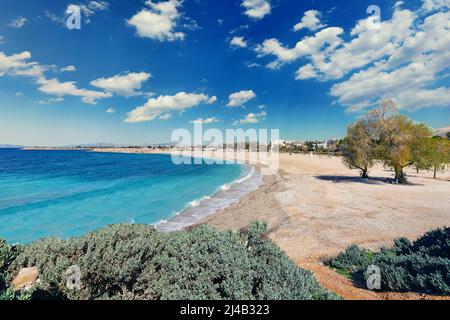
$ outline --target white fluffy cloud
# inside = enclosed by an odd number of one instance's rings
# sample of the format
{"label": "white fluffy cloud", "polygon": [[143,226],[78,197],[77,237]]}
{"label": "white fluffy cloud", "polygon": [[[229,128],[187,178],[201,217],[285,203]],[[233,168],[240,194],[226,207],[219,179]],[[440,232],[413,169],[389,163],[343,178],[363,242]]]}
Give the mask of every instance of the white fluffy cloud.
{"label": "white fluffy cloud", "polygon": [[271,39],[264,41],[261,45],[257,46],[256,50],[259,56],[272,55],[277,59],[267,66],[279,66],[287,62],[291,62],[305,57],[311,60],[309,69],[313,66],[316,71],[317,76],[321,76],[327,78],[340,78],[352,70],[363,67],[381,58],[394,51],[396,47],[400,46],[405,38],[412,33],[412,28],[414,21],[415,15],[412,11],[399,9],[395,11],[392,19],[382,22],[379,29],[370,29],[369,24],[370,18],[364,20],[360,20],[352,30],[350,34],[353,38],[346,43],[342,38],[344,31],[341,27],[329,27],[321,30],[314,35],[303,39],[297,43],[295,47],[291,49],[285,47],[276,39]]}
{"label": "white fluffy cloud", "polygon": [[95,87],[100,88],[108,92],[127,97],[139,94],[138,90],[140,90],[142,86],[142,83],[146,81],[151,77],[151,73],[141,72],[138,73],[127,73],[119,75],[114,76],[109,78],[100,78],[93,81],[92,80],[90,84]]}
{"label": "white fluffy cloud", "polygon": [[216,96],[210,97],[204,94],[199,94],[180,92],[172,96],[167,95],[149,99],[145,105],[136,108],[128,113],[128,118],[124,121],[132,123],[151,121],[159,117],[163,117],[174,112],[182,112],[190,108],[203,104],[214,104],[217,100]]}
{"label": "white fluffy cloud", "polygon": [[208,118],[204,118],[206,119],[201,118],[195,119],[197,120],[192,120],[191,123],[195,123],[210,124],[219,122],[219,120],[215,117],[210,117]]}
{"label": "white fluffy cloud", "polygon": [[243,0],[241,6],[245,8],[245,10],[244,14],[253,19],[258,20],[262,19],[265,16],[271,13],[271,5],[269,0]]}
{"label": "white fluffy cloud", "polygon": [[450,33],[450,13],[437,13],[424,20],[423,24],[419,27],[420,31],[406,38],[403,46],[399,48],[388,58],[378,62],[372,67],[360,71],[354,74],[347,80],[333,86],[330,93],[336,97],[340,103],[352,110],[358,110],[372,105],[382,98],[391,98],[397,100],[401,108],[414,109],[435,106],[444,106],[450,104],[450,89],[443,87],[433,88],[433,84],[438,80],[441,73],[450,68]]}
{"label": "white fluffy cloud", "polygon": [[18,76],[31,77],[36,79],[40,77],[47,71],[54,68],[54,66],[50,66],[42,65],[38,63],[33,61],[28,61],[31,57],[31,53],[28,51],[24,51],[24,52],[8,56],[4,52],[0,52],[0,76],[8,75],[13,76]]}
{"label": "white fluffy cloud", "polygon": [[249,61],[245,61],[244,64],[246,67],[251,68],[258,68],[262,66],[258,63]]}
{"label": "white fluffy cloud", "polygon": [[150,9],[143,9],[127,21],[128,24],[136,28],[137,34],[139,37],[155,39],[160,41],[169,40],[167,41],[183,40],[186,35],[182,32],[176,31],[178,21],[181,15],[179,9],[182,5],[182,0],[170,0],[163,2],[155,3],[151,0],[147,0],[146,4]]}
{"label": "white fluffy cloud", "polygon": [[350,78],[333,86],[330,93],[338,99],[339,103],[347,107],[349,111],[362,109],[373,105],[381,98],[391,98],[397,101],[400,107],[412,110],[426,107],[439,106],[446,106],[450,104],[449,88],[435,86],[442,74],[447,72],[450,68],[450,12],[438,12],[427,17],[419,24],[415,30],[403,39],[402,45],[391,51],[389,55],[378,61],[372,66],[354,73]]}
{"label": "white fluffy cloud", "polygon": [[307,59],[306,63],[299,67],[296,74],[296,80],[317,79],[323,81],[344,79],[332,86],[330,94],[336,98],[338,103],[346,107],[347,111],[359,111],[372,106],[384,97],[396,100],[401,108],[412,110],[425,107],[450,105],[449,88],[438,84],[440,79],[447,76],[450,68],[450,11],[440,9],[449,7],[450,1],[434,1],[424,0],[422,8],[416,11],[402,9],[402,3],[395,4],[392,18],[383,20],[378,28],[372,27],[370,18],[358,21],[351,30],[347,41],[343,39],[344,29],[334,27],[324,28],[311,37],[306,37],[298,42],[294,48],[287,48],[276,39],[266,40],[256,48],[259,57],[270,55],[277,58],[266,66],[275,69],[285,64]]}
{"label": "white fluffy cloud", "polygon": [[253,99],[257,96],[256,95],[252,90],[244,90],[239,92],[233,93],[229,96],[229,102],[226,106],[233,107],[240,107],[244,106],[244,104]]}
{"label": "white fluffy cloud", "polygon": [[72,65],[71,65],[64,67],[60,69],[60,72],[74,72],[76,71],[76,67]]}
{"label": "white fluffy cloud", "polygon": [[164,114],[160,115],[162,116],[157,117],[162,120],[170,120],[168,119],[172,118],[172,114],[170,113],[166,113]]}
{"label": "white fluffy cloud", "polygon": [[53,68],[53,66],[49,66],[41,65],[37,63],[33,62],[29,62],[26,68],[18,68],[14,70],[13,75],[18,76],[25,76],[34,78],[38,78],[40,77],[47,71],[51,68]]}
{"label": "white fluffy cloud", "polygon": [[268,64],[267,67],[272,69],[276,69],[280,67],[285,63],[290,63],[302,57],[313,56],[323,53],[333,52],[334,49],[341,44],[343,40],[339,37],[343,32],[343,28],[331,27],[318,32],[313,36],[307,37],[298,42],[294,48],[287,48],[281,44],[278,40],[273,38],[266,40],[260,45],[257,46],[255,50],[258,54],[259,57],[268,55],[272,55],[276,57],[276,60]]}
{"label": "white fluffy cloud", "polygon": [[97,1],[90,1],[87,5],[89,9],[96,11],[103,11],[108,9],[109,7],[109,3],[105,1],[101,1],[99,0]]}
{"label": "white fluffy cloud", "polygon": [[443,8],[450,8],[450,0],[424,0],[423,6],[422,8],[427,11],[431,11],[436,10]]}
{"label": "white fluffy cloud", "polygon": [[8,24],[10,27],[17,28],[21,28],[29,21],[25,18],[23,17],[19,17],[13,20]]}
{"label": "white fluffy cloud", "polygon": [[57,96],[58,100],[53,99],[49,102],[61,101],[64,96],[79,96],[85,103],[92,104],[96,104],[99,99],[107,98],[112,96],[112,93],[79,88],[78,88],[75,81],[60,82],[57,78],[47,79],[45,73],[50,69],[55,69],[57,70],[55,66],[46,66],[34,61],[29,61],[31,58],[31,54],[28,50],[21,53],[8,56],[2,52],[0,52],[0,76],[8,75],[12,76],[31,77],[36,83],[40,91],[48,95]]}
{"label": "white fluffy cloud", "polygon": [[230,45],[234,47],[246,48],[247,47],[247,43],[244,37],[236,36],[234,36],[230,41]]}
{"label": "white fluffy cloud", "polygon": [[29,62],[26,61],[31,58],[31,53],[27,51],[23,52],[18,54],[15,54],[8,56],[2,52],[0,52],[0,76],[2,76],[8,73],[25,68],[29,66]]}
{"label": "white fluffy cloud", "polygon": [[321,14],[319,11],[315,10],[310,10],[305,12],[303,17],[302,17],[301,21],[294,26],[294,31],[298,31],[303,29],[305,28],[310,30],[313,31],[326,27],[326,25],[321,23]]}
{"label": "white fluffy cloud", "polygon": [[[97,0],[99,1],[89,1],[84,4],[76,4],[79,6],[82,13],[84,17],[84,22],[87,23],[91,23],[90,18],[98,11],[104,11],[109,9],[109,3],[105,1],[101,1]],[[67,8],[70,8],[70,3],[69,5]]]}
{"label": "white fluffy cloud", "polygon": [[296,80],[304,80],[318,77],[318,75],[313,65],[312,64],[308,64],[298,69],[296,73]]}
{"label": "white fluffy cloud", "polygon": [[42,105],[46,105],[56,103],[65,101],[63,97],[57,97],[55,98],[49,98],[44,100],[40,100],[39,99],[38,104]]}
{"label": "white fluffy cloud", "polygon": [[41,77],[37,82],[40,91],[47,94],[56,96],[61,98],[65,96],[76,96],[81,97],[82,101],[88,104],[96,104],[99,99],[108,98],[113,95],[110,93],[91,90],[78,88],[75,81],[60,82],[57,78],[49,79],[44,78],[46,77]]}
{"label": "white fluffy cloud", "polygon": [[113,114],[117,111],[115,109],[110,107],[110,109],[109,107],[106,111],[106,113]]}
{"label": "white fluffy cloud", "polygon": [[259,123],[262,119],[263,121],[267,113],[264,111],[257,113],[250,113],[246,115],[243,119],[236,121],[232,124],[236,125],[249,124],[254,124]]}
{"label": "white fluffy cloud", "polygon": [[405,38],[413,33],[413,28],[415,15],[412,11],[399,9],[395,11],[391,20],[387,20],[382,22],[379,29],[373,29],[368,27],[371,20],[367,19],[358,22],[351,32],[353,39],[348,42],[343,43],[342,46],[330,52],[321,52],[311,57],[312,61],[318,72],[320,74],[326,78],[333,78],[337,79],[343,77],[351,71],[370,65],[370,64],[394,53],[396,49],[401,46]]}

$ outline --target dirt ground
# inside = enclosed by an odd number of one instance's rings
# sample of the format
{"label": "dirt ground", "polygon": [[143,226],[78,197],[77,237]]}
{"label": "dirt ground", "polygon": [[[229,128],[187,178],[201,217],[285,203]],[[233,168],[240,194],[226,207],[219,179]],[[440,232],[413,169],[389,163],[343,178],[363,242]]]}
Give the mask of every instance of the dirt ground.
{"label": "dirt ground", "polygon": [[380,166],[370,170],[371,179],[365,180],[358,178],[358,171],[346,169],[340,158],[281,154],[279,175],[267,176],[263,187],[245,197],[238,203],[205,219],[205,222],[221,229],[235,229],[243,227],[256,220],[267,221],[269,228],[269,236],[278,245],[295,261],[302,267],[312,271],[323,285],[346,299],[435,299],[439,297],[408,293],[378,293],[358,288],[348,279],[323,265],[322,261],[329,256],[335,255],[351,244],[356,244],[376,251],[382,246],[391,246],[393,240],[399,237],[406,237],[413,240],[427,231],[437,227],[450,226],[450,172],[439,173],[438,180],[432,179],[432,172],[422,172],[418,174],[412,169],[407,170],[409,185],[396,185],[385,181],[393,176],[392,172]]}

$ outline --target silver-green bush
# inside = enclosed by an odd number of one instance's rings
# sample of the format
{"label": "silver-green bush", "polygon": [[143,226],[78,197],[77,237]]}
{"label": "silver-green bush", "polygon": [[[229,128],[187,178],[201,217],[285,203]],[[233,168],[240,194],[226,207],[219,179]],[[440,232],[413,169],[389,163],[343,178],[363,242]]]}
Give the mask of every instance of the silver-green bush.
{"label": "silver-green bush", "polygon": [[26,295],[22,295],[18,293],[14,292],[8,284],[9,280],[7,274],[7,270],[16,257],[18,253],[18,247],[7,244],[5,240],[0,239],[0,300],[12,300],[26,298]]}
{"label": "silver-green bush", "polygon": [[[255,222],[249,228],[238,232],[226,231],[222,232],[208,226],[201,226],[191,231],[176,232],[166,234],[155,231],[153,227],[142,225],[113,225],[79,238],[60,240],[52,238],[44,239],[23,247],[20,253],[9,268],[9,274],[15,274],[22,267],[37,266],[40,272],[40,285],[33,293],[32,298],[83,299],[336,299],[335,295],[321,288],[311,273],[298,267],[277,247],[265,237],[266,226]],[[66,270],[73,265],[78,265],[81,271],[81,289],[68,289]]]}
{"label": "silver-green bush", "polygon": [[367,254],[368,251],[355,246],[351,246],[344,252],[327,262],[331,266],[343,270],[348,269],[355,274],[360,274],[364,273],[370,263],[380,268],[382,289],[389,291],[416,291],[433,293],[445,295],[450,295],[450,228],[444,228],[431,231],[425,234],[412,243],[408,239],[402,238],[395,240],[393,248],[383,248],[380,252],[373,254],[373,256]]}

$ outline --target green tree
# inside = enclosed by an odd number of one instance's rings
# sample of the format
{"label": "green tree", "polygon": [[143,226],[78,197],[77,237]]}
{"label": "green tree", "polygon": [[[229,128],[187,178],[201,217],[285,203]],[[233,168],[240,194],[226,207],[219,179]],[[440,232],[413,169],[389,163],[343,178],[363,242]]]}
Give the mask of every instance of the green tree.
{"label": "green tree", "polygon": [[418,144],[416,148],[412,151],[413,153],[413,162],[417,172],[418,174],[420,170],[427,170],[431,168],[430,161],[430,154],[432,151],[432,146],[431,139],[425,139],[421,142],[423,143]]}
{"label": "green tree", "polygon": [[405,116],[401,115],[396,115],[389,119],[386,134],[384,137],[383,146],[385,159],[388,164],[394,168],[396,181],[402,183],[406,182],[406,178],[403,169],[408,166],[412,165],[414,162],[414,150],[420,147],[424,140],[430,136],[432,131],[423,124],[417,124]]}
{"label": "green tree", "polygon": [[307,147],[309,152],[314,151],[315,151],[314,142],[310,141],[306,141],[305,144]]}
{"label": "green tree", "polygon": [[396,114],[397,106],[392,100],[385,100],[380,103],[380,107],[369,113],[367,117],[369,123],[372,129],[373,138],[377,141],[377,151],[378,157],[382,160],[389,166],[393,168],[395,172],[395,179],[397,183],[406,183],[406,178],[404,172],[404,168],[414,164],[414,150],[420,148],[425,139],[429,138],[433,132],[425,125],[416,123],[409,118],[403,115]]}
{"label": "green tree", "polygon": [[434,173],[433,175],[435,180],[437,177],[437,172],[441,170],[446,164],[450,163],[450,141],[443,138],[437,137],[428,139],[419,150],[419,157],[418,155],[419,163],[426,169],[432,169]]}
{"label": "green tree", "polygon": [[368,178],[368,169],[373,166],[375,155],[376,146],[372,135],[370,123],[366,119],[362,119],[348,126],[347,131],[347,135],[344,140],[343,147],[344,163],[351,169],[357,169],[361,170],[361,178]]}

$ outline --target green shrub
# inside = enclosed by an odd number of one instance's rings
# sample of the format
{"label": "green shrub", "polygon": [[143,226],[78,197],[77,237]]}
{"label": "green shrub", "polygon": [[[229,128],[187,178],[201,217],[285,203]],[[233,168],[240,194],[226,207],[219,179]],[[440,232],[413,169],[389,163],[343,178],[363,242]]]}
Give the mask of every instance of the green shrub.
{"label": "green shrub", "polygon": [[[299,268],[277,247],[265,237],[266,228],[264,224],[254,223],[248,229],[237,232],[228,231],[222,232],[205,225],[188,232],[161,233],[146,225],[113,225],[79,238],[60,240],[52,238],[44,239],[25,246],[9,268],[9,273],[15,273],[23,267],[37,266],[40,271],[40,285],[32,294],[35,299],[43,298],[72,299],[336,299],[335,295],[321,288],[311,273]],[[81,289],[68,290],[66,270],[73,265],[79,266],[81,271]]]}
{"label": "green shrub", "polygon": [[14,260],[18,253],[19,248],[15,246],[12,246],[6,243],[5,239],[0,239],[0,273],[3,273],[9,266],[13,260]]}
{"label": "green shrub", "polygon": [[348,248],[345,252],[341,253],[335,258],[331,259],[328,264],[333,267],[341,269],[350,269],[354,273],[362,273],[366,271],[368,265],[372,264],[380,267],[382,290],[393,291],[413,291],[430,292],[445,295],[450,295],[450,228],[444,228],[431,231],[425,234],[412,243],[408,239],[402,238],[395,240],[393,248],[384,248],[379,252],[374,254],[370,262],[364,263],[363,255],[364,250],[354,246]]}
{"label": "green shrub", "polygon": [[334,268],[352,273],[361,270],[365,270],[372,263],[373,259],[373,254],[369,251],[361,248],[355,245],[351,245],[343,252],[342,252],[336,257],[326,261],[326,264]]}
{"label": "green shrub", "polygon": [[450,259],[450,228],[442,228],[444,229],[439,229],[428,232],[414,242],[412,249],[413,252],[422,252],[430,256],[436,257],[440,257]]}
{"label": "green shrub", "polygon": [[403,255],[396,255],[386,250],[377,255],[374,264],[380,267],[382,284],[383,289],[393,291],[429,291],[440,294],[446,295],[450,295],[450,260],[446,258],[431,256],[423,252],[414,253]]}
{"label": "green shrub", "polygon": [[14,291],[10,288],[8,284],[9,280],[6,273],[8,268],[16,257],[18,253],[18,247],[8,245],[4,239],[0,239],[0,300],[9,300],[18,299],[22,297],[18,294],[14,293]]}

